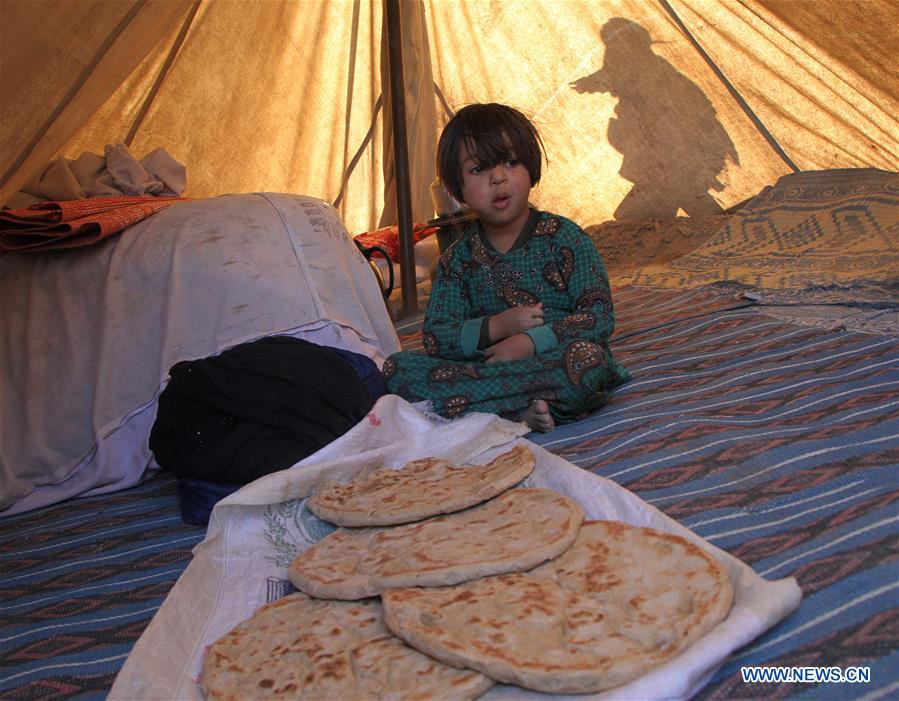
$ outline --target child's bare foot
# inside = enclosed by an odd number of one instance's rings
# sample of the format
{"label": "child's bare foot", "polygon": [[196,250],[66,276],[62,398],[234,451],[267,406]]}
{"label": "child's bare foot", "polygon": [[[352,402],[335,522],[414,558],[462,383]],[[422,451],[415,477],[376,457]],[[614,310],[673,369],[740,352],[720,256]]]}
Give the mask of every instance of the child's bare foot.
{"label": "child's bare foot", "polygon": [[541,399],[536,399],[520,414],[520,420],[525,422],[531,430],[541,432],[548,432],[554,429],[555,423],[546,401]]}

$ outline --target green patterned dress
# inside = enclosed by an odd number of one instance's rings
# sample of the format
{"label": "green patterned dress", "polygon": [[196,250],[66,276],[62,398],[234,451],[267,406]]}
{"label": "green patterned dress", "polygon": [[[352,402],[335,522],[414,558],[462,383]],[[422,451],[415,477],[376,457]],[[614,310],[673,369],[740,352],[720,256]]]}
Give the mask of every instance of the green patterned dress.
{"label": "green patterned dress", "polygon": [[[545,399],[555,420],[560,423],[575,421],[608,401],[610,390],[630,379],[626,370],[614,360],[607,344],[614,328],[614,312],[607,274],[593,242],[574,222],[556,215],[533,210],[527,224],[512,248],[503,255],[491,247],[477,221],[441,256],[425,316],[422,341],[426,352],[405,351],[389,356],[382,369],[389,391],[412,401],[430,400],[436,412],[449,418],[471,411],[494,413],[514,418],[535,399]],[[510,362],[484,363],[485,331],[481,329],[488,317],[515,306],[530,305],[544,302],[544,324],[526,332],[536,345],[534,357]]]}

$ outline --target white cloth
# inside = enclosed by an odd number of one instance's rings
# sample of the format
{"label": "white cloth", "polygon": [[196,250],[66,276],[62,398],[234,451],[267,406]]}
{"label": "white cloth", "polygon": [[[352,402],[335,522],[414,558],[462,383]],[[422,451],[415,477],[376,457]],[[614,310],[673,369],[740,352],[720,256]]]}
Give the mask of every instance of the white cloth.
{"label": "white cloth", "polygon": [[16,513],[80,494],[110,491],[136,484],[152,459],[146,444],[157,398],[175,362],[210,356],[234,345],[274,334],[286,334],[368,355],[379,365],[400,347],[375,276],[330,205],[310,197],[282,194],[246,194],[176,203],[100,244],[74,251],[0,256],[0,459],[0,514]]}
{"label": "white cloth", "polygon": [[69,159],[61,156],[54,159],[43,172],[24,185],[21,191],[12,196],[5,206],[12,209],[23,208],[38,203],[50,201],[66,201],[101,196],[142,195],[182,196],[187,184],[186,167],[175,159],[163,148],[156,148],[138,161],[124,144],[106,144],[103,156],[86,150],[77,159]]}
{"label": "white cloth", "polygon": [[[386,465],[398,467],[412,459],[432,455],[454,462],[485,462],[525,432],[525,427],[487,414],[470,414],[451,422],[431,420],[393,394],[381,398],[368,417],[341,438],[290,469],[261,478],[221,501],[214,509],[206,537],[195,549],[194,557],[131,652],[113,686],[107,701],[134,701],[156,699],[202,700],[198,681],[204,649],[265,602],[280,597],[286,589],[286,566],[294,553],[306,549],[329,528],[303,508],[304,500],[326,480],[345,480],[361,472]],[[686,699],[697,691],[732,652],[761,634],[797,607],[802,593],[793,578],[771,582],[762,579],[744,564],[709,544],[620,486],[585,471],[531,443],[538,463],[526,483],[553,489],[578,500],[590,518],[614,519],[682,535],[695,541],[726,565],[735,588],[735,602],[727,619],[675,659],[627,685],[592,697],[580,695],[576,699]],[[483,699],[542,698],[546,696],[511,686],[497,685]]]}

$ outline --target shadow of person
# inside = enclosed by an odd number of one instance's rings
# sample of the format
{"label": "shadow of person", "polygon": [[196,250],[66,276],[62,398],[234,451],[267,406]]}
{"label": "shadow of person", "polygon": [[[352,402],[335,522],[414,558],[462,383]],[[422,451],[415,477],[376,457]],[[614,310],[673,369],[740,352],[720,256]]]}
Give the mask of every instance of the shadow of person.
{"label": "shadow of person", "polygon": [[723,210],[708,191],[722,191],[725,187],[719,178],[728,157],[735,163],[739,162],[735,146],[719,121],[714,108],[700,88],[652,50],[652,40],[647,30],[633,21],[615,17],[606,22],[599,34],[606,46],[603,66],[599,70],[572,83],[572,88],[581,93],[607,93],[618,99],[614,118],[609,121],[608,142],[624,156],[619,174],[634,185],[615,210],[615,219],[674,218],[680,209],[694,217],[719,213]]}

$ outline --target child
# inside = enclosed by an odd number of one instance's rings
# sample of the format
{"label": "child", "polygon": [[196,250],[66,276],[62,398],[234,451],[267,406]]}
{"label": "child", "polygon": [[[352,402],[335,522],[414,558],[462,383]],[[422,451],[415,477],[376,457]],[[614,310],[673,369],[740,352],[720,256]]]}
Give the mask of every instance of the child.
{"label": "child", "polygon": [[412,401],[431,400],[437,413],[450,418],[469,411],[489,412],[525,422],[532,430],[546,432],[559,423],[572,422],[606,403],[611,389],[630,379],[627,371],[614,360],[607,344],[615,326],[609,283],[601,259],[590,238],[571,220],[529,207],[529,192],[540,180],[542,143],[534,126],[518,110],[499,104],[472,104],[459,111],[446,126],[438,142],[437,171],[447,190],[479,217],[441,256],[425,316],[422,339],[427,354],[409,351],[392,354],[382,367],[389,391]]}

